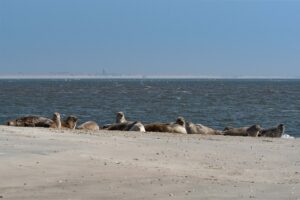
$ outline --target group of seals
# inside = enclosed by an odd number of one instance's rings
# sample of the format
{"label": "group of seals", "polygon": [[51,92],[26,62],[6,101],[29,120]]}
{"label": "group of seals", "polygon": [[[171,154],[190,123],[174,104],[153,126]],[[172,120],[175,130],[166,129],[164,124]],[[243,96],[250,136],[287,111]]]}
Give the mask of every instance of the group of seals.
{"label": "group of seals", "polygon": [[51,127],[53,123],[54,122],[50,119],[44,117],[36,116],[24,116],[26,117],[21,117],[14,120],[9,120],[11,121],[6,122],[6,125],[11,126],[15,126],[32,127]]}
{"label": "group of seals", "polygon": [[11,126],[31,127],[37,127],[54,128],[58,128],[58,129],[62,128],[75,129],[78,121],[78,119],[76,116],[72,115],[69,116],[64,120],[62,122],[60,113],[56,112],[53,115],[52,119],[46,118],[47,117],[35,116],[26,116],[22,117],[6,122],[6,125]]}
{"label": "group of seals", "polygon": [[116,113],[116,118],[115,123],[106,125],[101,128],[95,121],[89,121],[85,122],[77,127],[78,118],[73,115],[68,116],[65,120],[61,120],[61,116],[59,112],[55,112],[51,120],[45,117],[35,116],[27,116],[8,121],[5,125],[12,126],[37,127],[58,128],[78,129],[89,130],[95,131],[100,129],[109,130],[129,131],[148,132],[163,132],[183,134],[190,134],[213,135],[236,136],[266,137],[281,137],[284,133],[285,128],[283,124],[279,124],[277,127],[273,127],[268,129],[262,129],[260,125],[253,125],[249,127],[233,128],[227,127],[222,131],[217,130],[200,124],[195,124],[191,122],[186,122],[183,117],[178,117],[175,122],[167,123],[156,123],[144,124],[139,121],[127,121],[123,112]]}

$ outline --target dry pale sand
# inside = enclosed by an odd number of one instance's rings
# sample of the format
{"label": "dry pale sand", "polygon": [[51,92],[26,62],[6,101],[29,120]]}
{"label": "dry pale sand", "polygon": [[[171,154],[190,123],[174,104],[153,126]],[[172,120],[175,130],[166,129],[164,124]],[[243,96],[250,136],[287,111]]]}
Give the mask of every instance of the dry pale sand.
{"label": "dry pale sand", "polygon": [[38,128],[24,128],[0,126],[0,198],[5,199],[142,199],[300,199],[300,140],[220,136],[176,135],[161,133],[111,132],[104,131],[92,132],[61,130],[53,130]]}

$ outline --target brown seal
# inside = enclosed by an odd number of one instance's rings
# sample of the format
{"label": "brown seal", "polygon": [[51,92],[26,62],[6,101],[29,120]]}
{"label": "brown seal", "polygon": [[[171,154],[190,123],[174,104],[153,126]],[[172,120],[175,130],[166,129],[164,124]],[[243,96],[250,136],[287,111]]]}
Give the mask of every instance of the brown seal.
{"label": "brown seal", "polygon": [[259,133],[259,132],[261,129],[260,125],[254,125],[249,127],[235,128],[230,128],[226,127],[223,132],[223,135],[236,136],[246,136],[257,137]]}
{"label": "brown seal", "polygon": [[96,130],[99,130],[99,126],[96,122],[92,121],[88,121],[84,123],[80,125],[79,125],[77,129],[90,130],[94,130],[92,131]]}
{"label": "brown seal", "polygon": [[24,116],[26,117],[21,117],[14,120],[9,120],[11,121],[6,122],[6,125],[11,126],[28,127],[50,127],[53,122],[52,120],[44,117],[36,116]]}
{"label": "brown seal", "polygon": [[201,124],[195,124],[191,122],[187,122],[186,125],[186,129],[188,134],[194,134],[211,135],[222,135],[222,132],[209,127],[205,126]]}
{"label": "brown seal", "polygon": [[282,124],[280,124],[276,127],[273,127],[268,129],[264,129],[260,131],[259,136],[264,137],[280,137],[284,134],[285,128],[286,127]]}
{"label": "brown seal", "polygon": [[56,112],[53,115],[53,120],[52,120],[53,122],[50,127],[51,128],[58,128],[58,129],[62,128],[75,129],[78,121],[78,118],[76,116],[72,115],[69,116],[64,120],[62,122],[60,113]]}
{"label": "brown seal", "polygon": [[175,123],[154,123],[145,125],[145,128],[146,132],[163,132],[176,133],[187,134],[187,132],[185,126],[185,121],[183,117],[178,117]]}
{"label": "brown seal", "polygon": [[61,124],[63,129],[64,128],[75,129],[78,121],[78,118],[76,116],[72,115],[68,116]]}

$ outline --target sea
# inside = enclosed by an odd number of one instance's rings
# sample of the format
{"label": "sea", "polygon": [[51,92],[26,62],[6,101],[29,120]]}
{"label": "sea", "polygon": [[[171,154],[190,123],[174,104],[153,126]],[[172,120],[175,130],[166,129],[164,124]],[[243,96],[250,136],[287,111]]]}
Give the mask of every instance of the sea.
{"label": "sea", "polygon": [[92,119],[101,125],[113,123],[115,119],[115,114],[120,111],[124,112],[128,120],[134,121],[138,120],[145,123],[156,122],[174,122],[178,116],[182,116],[188,121],[205,125],[222,131],[226,127],[240,127],[258,124],[265,128],[274,127],[281,123],[285,125],[287,134],[296,137],[300,137],[300,80],[264,79],[242,79],[1,79],[0,84],[0,123],[3,124],[8,120],[27,115],[38,115],[52,118],[53,112],[60,112],[62,116],[75,115],[79,118],[79,124]]}

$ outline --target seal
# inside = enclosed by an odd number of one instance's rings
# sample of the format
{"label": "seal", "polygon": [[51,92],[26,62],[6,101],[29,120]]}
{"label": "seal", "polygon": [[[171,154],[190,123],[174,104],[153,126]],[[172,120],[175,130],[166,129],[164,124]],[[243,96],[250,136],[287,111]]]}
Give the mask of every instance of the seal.
{"label": "seal", "polygon": [[107,127],[106,129],[108,130],[112,130],[127,131],[134,131],[145,132],[145,130],[144,126],[141,122],[137,121],[133,122],[128,122],[128,121],[126,122],[113,124]]}
{"label": "seal", "polygon": [[73,131],[76,127],[78,120],[78,118],[76,116],[72,115],[68,116],[62,123],[61,121],[61,127],[64,128],[73,129]]}
{"label": "seal", "polygon": [[60,113],[56,112],[53,115],[52,123],[50,127],[51,128],[57,128],[59,129],[64,128],[71,129],[75,129],[78,121],[78,118],[76,116],[72,115],[69,116],[64,120],[62,122]]}
{"label": "seal", "polygon": [[280,137],[284,134],[285,128],[286,127],[282,124],[280,124],[276,127],[274,127],[267,129],[262,129],[259,134],[260,137]]}
{"label": "seal", "polygon": [[138,122],[135,122],[129,130],[130,131],[145,132],[146,132],[145,128],[143,124],[141,122],[137,121]]}
{"label": "seal", "polygon": [[187,134],[187,132],[185,126],[185,121],[183,117],[178,117],[175,123],[154,123],[145,125],[145,128],[146,132],[163,132],[174,133]]}
{"label": "seal", "polygon": [[127,121],[123,112],[117,112],[116,115],[116,123],[122,123],[127,122]]}
{"label": "seal", "polygon": [[31,115],[32,116],[26,116],[22,117],[6,122],[6,125],[11,126],[28,127],[44,127],[48,128],[52,125],[53,121],[50,119],[44,117]]}
{"label": "seal", "polygon": [[61,118],[60,113],[56,112],[53,114],[52,122],[53,121],[50,127],[51,128],[56,128],[60,129],[62,127],[61,122]]}
{"label": "seal", "polygon": [[187,122],[186,125],[186,129],[188,134],[194,134],[211,135],[222,135],[222,132],[209,127],[205,126],[201,124],[195,124],[191,122]]}
{"label": "seal", "polygon": [[115,128],[116,124],[128,123],[127,122],[129,121],[127,121],[123,112],[117,112],[116,114],[116,118],[115,123],[111,124],[107,124],[102,127],[103,129],[107,129],[108,131],[108,128],[114,126]]}
{"label": "seal", "polygon": [[90,130],[94,130],[92,131],[99,130],[99,126],[96,122],[92,121],[88,121],[84,123],[80,125],[79,125],[77,129]]}
{"label": "seal", "polygon": [[226,127],[223,131],[223,135],[236,136],[246,136],[257,137],[259,133],[259,132],[261,129],[260,125],[253,125],[249,127],[236,128],[232,128]]}

